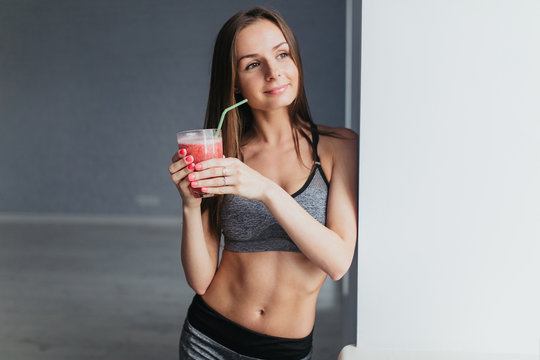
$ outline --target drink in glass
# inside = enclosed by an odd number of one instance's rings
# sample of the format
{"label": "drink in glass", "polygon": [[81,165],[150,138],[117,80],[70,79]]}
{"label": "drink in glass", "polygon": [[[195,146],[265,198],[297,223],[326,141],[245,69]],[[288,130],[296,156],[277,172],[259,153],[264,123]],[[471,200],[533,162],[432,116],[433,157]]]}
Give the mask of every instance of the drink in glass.
{"label": "drink in glass", "polygon": [[[216,136],[216,129],[197,129],[195,130],[191,130],[179,132],[177,134],[178,149],[186,149],[187,155],[191,155],[194,159],[193,163],[198,163],[202,161],[214,158],[221,158],[223,154],[221,131]],[[202,193],[199,188],[192,188],[195,194],[200,197],[210,197],[214,194]]]}

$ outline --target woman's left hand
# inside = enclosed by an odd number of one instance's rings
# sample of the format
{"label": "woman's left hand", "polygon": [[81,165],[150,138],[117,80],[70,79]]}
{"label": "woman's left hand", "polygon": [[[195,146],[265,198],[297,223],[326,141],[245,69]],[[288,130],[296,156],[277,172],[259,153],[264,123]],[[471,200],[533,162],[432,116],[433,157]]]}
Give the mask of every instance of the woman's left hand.
{"label": "woman's left hand", "polygon": [[196,188],[200,188],[203,192],[211,194],[234,194],[249,199],[262,201],[267,192],[274,184],[271,180],[265,177],[236,158],[220,158],[203,161],[195,165],[195,171],[187,176],[191,183],[191,187]]}

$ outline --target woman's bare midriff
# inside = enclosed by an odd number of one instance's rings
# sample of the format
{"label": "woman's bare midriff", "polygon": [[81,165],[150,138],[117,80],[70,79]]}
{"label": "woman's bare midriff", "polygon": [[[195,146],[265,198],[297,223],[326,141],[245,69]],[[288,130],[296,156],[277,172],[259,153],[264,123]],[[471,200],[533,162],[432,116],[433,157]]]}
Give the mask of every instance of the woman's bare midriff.
{"label": "woman's bare midriff", "polygon": [[314,265],[302,254],[298,252],[285,252],[279,251],[248,253],[238,253],[224,250],[220,264],[212,282],[206,292],[202,297],[206,303],[219,313],[230,320],[253,331],[272,336],[288,338],[302,338],[310,334],[314,326],[317,297],[326,277],[325,273]]}

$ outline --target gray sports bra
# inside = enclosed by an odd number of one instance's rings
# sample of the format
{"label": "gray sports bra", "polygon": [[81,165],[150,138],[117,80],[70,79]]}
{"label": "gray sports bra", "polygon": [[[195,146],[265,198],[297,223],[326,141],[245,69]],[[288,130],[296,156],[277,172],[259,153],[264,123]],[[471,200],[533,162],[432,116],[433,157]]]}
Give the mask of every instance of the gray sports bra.
{"label": "gray sports bra", "polygon": [[[235,252],[289,251],[296,252],[300,251],[269,211],[261,202],[234,195],[224,195],[221,211],[221,225],[224,237],[224,249]],[[313,170],[305,183],[300,190],[291,195],[309,214],[322,224],[326,224],[326,213],[328,190],[329,184],[322,170],[319,157],[317,152],[318,134],[316,127],[312,126],[313,150],[315,157],[315,162]]]}

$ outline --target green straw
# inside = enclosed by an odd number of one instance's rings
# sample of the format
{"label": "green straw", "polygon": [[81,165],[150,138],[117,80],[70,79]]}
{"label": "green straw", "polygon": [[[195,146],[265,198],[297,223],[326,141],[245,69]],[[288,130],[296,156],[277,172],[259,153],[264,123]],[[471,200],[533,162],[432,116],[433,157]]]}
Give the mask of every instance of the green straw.
{"label": "green straw", "polygon": [[217,137],[219,133],[223,123],[224,118],[227,112],[247,102],[249,100],[245,99],[227,108],[223,111],[217,128],[215,136]]}

